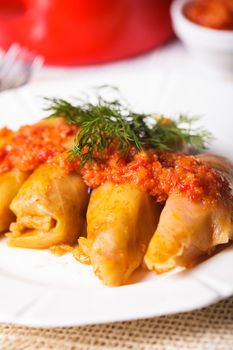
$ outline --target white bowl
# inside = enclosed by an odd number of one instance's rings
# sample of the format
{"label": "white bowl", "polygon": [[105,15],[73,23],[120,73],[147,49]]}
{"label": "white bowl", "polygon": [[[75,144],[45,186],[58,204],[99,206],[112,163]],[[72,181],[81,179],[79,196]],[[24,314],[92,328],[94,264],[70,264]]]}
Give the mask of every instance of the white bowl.
{"label": "white bowl", "polygon": [[208,28],[194,23],[186,17],[183,11],[184,7],[191,0],[175,0],[171,7],[171,13],[174,29],[177,35],[200,62],[201,62],[208,68],[218,73],[228,74],[233,75],[233,30],[221,30]]}

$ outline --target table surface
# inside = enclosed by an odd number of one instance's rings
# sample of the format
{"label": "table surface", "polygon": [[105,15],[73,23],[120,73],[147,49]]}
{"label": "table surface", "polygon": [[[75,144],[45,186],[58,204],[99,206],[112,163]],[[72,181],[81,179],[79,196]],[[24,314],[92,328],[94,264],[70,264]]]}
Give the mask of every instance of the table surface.
{"label": "table surface", "polygon": [[[199,350],[233,350],[233,297],[226,300],[202,310],[181,314],[137,321],[79,327],[52,329],[36,329],[4,324],[0,325],[0,350],[7,350],[53,350],[57,349],[68,350],[82,350],[119,349],[126,350],[130,349],[141,350],[157,349],[162,350],[187,350],[192,349]],[[224,79],[219,77],[209,76],[209,73],[202,71],[180,43],[173,42],[159,49],[135,58],[99,66],[72,68],[61,67],[57,68],[45,67],[34,76],[32,83],[58,79],[77,78],[98,73],[107,78],[113,74],[119,72],[127,74],[141,70],[147,72],[153,71],[164,75],[165,80],[170,80],[174,75],[185,76],[204,76],[208,79]]]}
{"label": "table surface", "polygon": [[13,325],[0,324],[0,349],[3,350],[233,350],[233,298],[231,298],[211,306],[202,310],[186,313],[136,321],[79,327],[48,329],[17,327]]}

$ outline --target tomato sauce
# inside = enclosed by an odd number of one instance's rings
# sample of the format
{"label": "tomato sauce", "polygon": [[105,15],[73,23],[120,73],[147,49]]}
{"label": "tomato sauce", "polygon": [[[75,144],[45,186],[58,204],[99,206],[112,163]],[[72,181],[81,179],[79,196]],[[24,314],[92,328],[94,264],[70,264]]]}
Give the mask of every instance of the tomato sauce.
{"label": "tomato sauce", "polygon": [[64,123],[63,118],[55,121],[45,121],[32,125],[27,125],[20,128],[19,130],[15,132],[4,127],[0,132],[0,174],[13,168],[17,168],[22,171],[32,171],[41,164],[47,161],[56,155],[66,151],[66,144],[70,138],[72,141],[78,127],[70,126]]}
{"label": "tomato sauce", "polygon": [[17,168],[22,171],[32,171],[41,164],[47,162],[54,163],[63,168],[66,173],[75,170],[81,172],[84,181],[89,187],[93,189],[108,181],[118,184],[126,183],[130,183],[134,184],[154,197],[159,203],[164,203],[169,195],[173,193],[184,195],[192,201],[214,202],[219,199],[225,198],[231,193],[228,182],[215,170],[204,164],[195,157],[185,154],[180,154],[169,152],[163,152],[153,149],[149,149],[143,152],[137,153],[133,147],[127,160],[123,159],[115,150],[114,145],[105,151],[100,161],[93,161],[91,165],[87,164],[82,168],[80,168],[80,161],[76,158],[72,161],[69,160],[67,150],[71,148],[73,144],[73,139],[78,129],[74,126],[70,126],[65,124],[61,118],[53,122],[43,122],[30,126],[24,126],[15,132],[5,128],[0,131],[0,174],[8,171],[13,168]]}
{"label": "tomato sauce", "polygon": [[148,192],[151,196],[155,197],[158,202],[164,203],[170,194],[175,193],[184,195],[193,201],[215,202],[216,200],[229,195],[230,191],[228,182],[224,179],[213,169],[205,165],[193,156],[168,152],[159,152],[155,150],[150,150],[135,154],[129,163],[122,159],[119,160],[119,155],[113,154],[106,158],[104,162],[98,163],[94,163],[91,168],[86,166],[81,172],[85,183],[93,189],[108,181],[118,184],[125,183],[132,183],[138,186],[142,190]]}
{"label": "tomato sauce", "polygon": [[233,0],[194,0],[187,4],[184,9],[184,13],[188,19],[197,24],[207,27],[215,29],[226,30],[233,30]]}

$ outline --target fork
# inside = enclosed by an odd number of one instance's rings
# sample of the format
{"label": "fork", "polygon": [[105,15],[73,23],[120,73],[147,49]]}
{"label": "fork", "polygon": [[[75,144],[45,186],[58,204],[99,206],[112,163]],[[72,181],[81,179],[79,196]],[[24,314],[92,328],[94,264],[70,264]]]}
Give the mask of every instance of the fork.
{"label": "fork", "polygon": [[19,44],[15,43],[10,46],[10,48],[0,58],[0,92],[10,89],[16,88],[27,83],[30,79],[35,73],[37,71],[42,67],[43,63],[43,57],[39,55],[36,55],[32,52],[22,47]]}

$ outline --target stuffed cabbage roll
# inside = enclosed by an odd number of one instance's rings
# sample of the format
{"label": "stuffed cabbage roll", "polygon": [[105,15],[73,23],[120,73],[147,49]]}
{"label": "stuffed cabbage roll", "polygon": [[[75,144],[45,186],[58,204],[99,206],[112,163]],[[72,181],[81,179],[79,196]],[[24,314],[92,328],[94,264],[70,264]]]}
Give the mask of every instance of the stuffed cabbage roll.
{"label": "stuffed cabbage roll", "polygon": [[6,232],[9,228],[11,222],[15,220],[15,216],[9,207],[12,200],[16,195],[21,186],[27,178],[29,174],[16,169],[7,172],[0,175],[0,232]]}
{"label": "stuffed cabbage roll", "polygon": [[[169,197],[161,214],[157,229],[149,245],[144,261],[148,269],[154,270],[158,273],[162,273],[172,269],[178,266],[191,267],[197,263],[204,257],[214,251],[217,245],[227,243],[233,239],[233,220],[232,201],[230,198],[222,199],[213,205],[200,202],[193,202],[179,195],[174,194]],[[233,168],[231,163],[227,160],[221,157],[211,155],[201,155],[200,160],[219,171],[223,177],[227,178],[231,187],[233,180]]]}
{"label": "stuffed cabbage roll", "polygon": [[89,198],[87,187],[81,178],[77,173],[65,173],[59,166],[52,164],[43,164],[33,172],[33,173],[23,185],[17,195],[11,203],[10,208],[15,214],[17,218],[16,222],[11,224],[8,243],[12,246],[19,247],[44,249],[61,243],[71,244],[74,243],[82,232],[85,221],[86,210]]}
{"label": "stuffed cabbage roll", "polygon": [[81,237],[79,240],[78,255],[80,261],[87,262],[88,258],[96,274],[106,285],[113,286],[124,284],[135,269],[141,264],[150,239],[157,225],[160,212],[160,208],[149,195],[141,191],[134,186],[129,184],[115,185],[111,183],[106,183],[93,191],[91,197],[87,213],[87,239]]}

